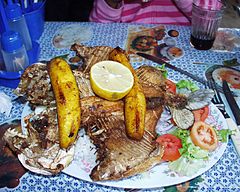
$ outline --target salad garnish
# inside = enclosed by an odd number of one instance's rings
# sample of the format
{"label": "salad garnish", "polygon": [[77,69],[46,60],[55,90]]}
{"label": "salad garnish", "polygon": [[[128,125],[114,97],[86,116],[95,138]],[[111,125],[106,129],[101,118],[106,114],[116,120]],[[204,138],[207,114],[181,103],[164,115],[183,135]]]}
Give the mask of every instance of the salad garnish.
{"label": "salad garnish", "polygon": [[[228,130],[222,130],[216,131],[212,126],[205,123],[205,121],[209,113],[209,105],[214,94],[213,90],[207,89],[201,89],[190,80],[181,80],[176,83],[176,93],[178,93],[186,95],[188,99],[187,105],[182,109],[173,108],[169,107],[172,116],[173,126],[175,129],[167,134],[159,136],[159,138],[169,136],[170,134],[180,139],[182,146],[176,145],[175,148],[179,147],[177,148],[181,156],[174,160],[167,159],[169,169],[180,175],[185,176],[191,176],[197,173],[199,169],[204,168],[208,159],[209,159],[210,153],[216,149],[218,145],[218,141],[226,142],[229,134],[232,132]],[[171,145],[171,151],[174,147],[174,142],[169,140],[169,145]],[[184,112],[184,110],[189,111],[189,114]],[[165,147],[165,151],[169,149]]]}

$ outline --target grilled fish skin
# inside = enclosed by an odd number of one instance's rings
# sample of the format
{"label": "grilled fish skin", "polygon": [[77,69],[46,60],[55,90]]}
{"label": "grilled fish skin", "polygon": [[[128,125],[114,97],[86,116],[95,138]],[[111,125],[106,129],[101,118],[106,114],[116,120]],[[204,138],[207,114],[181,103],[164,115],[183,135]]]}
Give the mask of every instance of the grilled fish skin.
{"label": "grilled fish skin", "polygon": [[83,59],[83,67],[82,65],[79,69],[81,72],[82,70],[84,74],[89,74],[91,67],[96,63],[101,61],[108,60],[109,54],[113,49],[112,47],[106,46],[101,46],[89,47],[82,45],[78,44],[74,44],[71,46],[71,50],[76,52],[76,55]]}
{"label": "grilled fish skin", "polygon": [[[92,97],[91,99],[85,98],[82,99],[82,110],[84,114],[88,114],[88,117],[83,117],[82,126],[85,127],[87,133],[93,142],[94,145],[98,147],[97,154],[97,158],[98,164],[91,172],[90,176],[94,181],[113,180],[121,179],[141,173],[160,163],[163,152],[163,148],[157,143],[155,141],[156,136],[155,129],[157,122],[162,112],[162,106],[156,107],[155,109],[147,110],[146,115],[146,130],[143,137],[140,141],[133,140],[128,137],[125,130],[123,106],[123,102],[119,101],[111,102],[100,99],[96,97]],[[101,113],[106,110],[108,115]],[[102,106],[100,107],[92,107],[94,106]],[[86,106],[86,100],[88,104]]]}
{"label": "grilled fish skin", "polygon": [[[179,94],[174,94],[166,91],[166,79],[162,76],[162,72],[160,70],[156,70],[156,68],[149,66],[142,66],[138,68],[137,67],[136,72],[138,77],[143,88],[145,97],[152,102],[148,102],[149,104],[153,105],[159,105],[159,104],[172,107],[178,109],[183,109],[187,104],[187,98],[185,95]],[[147,106],[148,108],[152,106]]]}
{"label": "grilled fish skin", "polygon": [[30,65],[24,72],[21,77],[20,80],[18,87],[14,90],[14,93],[18,96],[26,96],[26,100],[30,102],[31,104],[47,106],[45,105],[51,105],[52,102],[56,103],[55,102],[54,96],[50,82],[50,79],[47,70],[47,65],[43,63],[38,63],[36,64]]}
{"label": "grilled fish skin", "polygon": [[[57,120],[57,110],[56,106],[50,107],[48,106],[41,109],[41,112],[33,112],[24,118],[24,122],[26,126],[23,133],[21,127],[13,128],[8,129],[5,133],[3,138],[11,149],[18,154],[18,157],[24,167],[33,172],[45,175],[49,175],[56,174],[60,172],[70,164],[73,159],[74,155],[75,145],[70,146],[68,149],[61,149],[59,142],[59,132]],[[83,113],[81,120],[83,125],[90,117],[90,120],[95,120],[91,115],[91,113],[86,114],[86,109],[91,110],[98,107],[101,116],[116,116],[123,115],[123,102],[118,102],[114,103],[106,101],[97,97],[91,96],[83,99],[81,102]]]}
{"label": "grilled fish skin", "polygon": [[114,135],[108,138],[107,136],[98,152],[98,159],[100,162],[91,172],[90,177],[95,181],[112,180],[116,180],[124,178],[138,174],[143,172],[160,163],[162,158],[163,150],[155,141],[149,139],[150,136],[145,133],[144,137],[141,141],[137,141],[129,139],[125,133],[124,122],[119,122],[120,126],[116,129],[113,129],[108,133]]}
{"label": "grilled fish skin", "polygon": [[136,69],[136,73],[139,78],[139,81],[142,86],[144,95],[145,95],[147,102],[147,109],[155,108],[153,107],[155,106],[161,106],[165,105],[166,91],[166,83],[165,85],[166,79],[162,76],[162,72],[153,67],[144,65]]}

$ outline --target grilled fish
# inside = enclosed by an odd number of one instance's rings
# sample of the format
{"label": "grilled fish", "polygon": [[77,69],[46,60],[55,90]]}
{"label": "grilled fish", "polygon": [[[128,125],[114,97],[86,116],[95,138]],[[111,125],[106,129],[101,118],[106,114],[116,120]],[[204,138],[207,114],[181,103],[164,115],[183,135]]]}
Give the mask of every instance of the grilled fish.
{"label": "grilled fish", "polygon": [[[98,147],[97,154],[97,160],[99,163],[93,169],[90,175],[93,181],[112,180],[117,180],[141,173],[160,163],[162,158],[163,150],[162,146],[155,142],[156,136],[155,128],[163,110],[163,105],[159,104],[154,104],[155,100],[152,98],[159,98],[156,100],[163,104],[165,87],[164,81],[159,81],[154,78],[148,78],[147,76],[151,74],[156,77],[157,76],[161,77],[161,72],[153,67],[145,66],[141,66],[136,72],[141,83],[145,82],[145,88],[150,87],[164,93],[155,92],[155,94],[149,92],[147,103],[147,109],[145,119],[145,132],[142,139],[138,141],[130,139],[127,135],[125,129],[123,101],[117,101],[109,103],[109,102],[99,98],[94,97],[90,98],[83,98],[82,101],[82,106],[83,114],[88,114],[88,117],[83,120],[82,124],[90,138],[93,141],[94,145]],[[144,91],[148,94],[148,89]],[[90,104],[92,100],[93,104]],[[86,100],[89,102],[84,102]],[[86,103],[88,104],[86,108]],[[106,113],[102,112],[106,111]]]}
{"label": "grilled fish", "polygon": [[83,66],[80,67],[79,70],[82,70],[84,74],[89,74],[91,67],[96,63],[101,61],[108,60],[109,56],[109,54],[113,49],[112,47],[106,46],[101,46],[89,47],[82,45],[78,44],[74,44],[71,46],[71,50],[75,51],[77,56],[83,59]]}
{"label": "grilled fish", "polygon": [[[98,147],[97,156],[98,165],[92,170],[91,177],[94,180],[115,180],[123,178],[143,172],[149,169],[153,166],[161,162],[161,159],[163,151],[162,147],[157,143],[155,141],[156,136],[155,129],[158,119],[159,119],[163,109],[163,105],[150,104],[154,100],[149,99],[147,103],[148,108],[145,119],[146,123],[146,131],[141,141],[135,141],[128,138],[125,131],[124,116],[124,105],[123,101],[119,101],[111,102],[91,95],[81,98],[81,109],[82,113],[81,126],[85,128],[87,133],[94,144]],[[43,151],[49,150],[54,143],[55,145],[59,143],[57,138],[58,132],[56,118],[56,108],[52,107],[52,110],[50,110],[43,112],[37,116],[27,117],[26,122],[28,126],[30,137],[25,136],[21,143],[31,140],[38,144],[35,147],[39,152],[29,155],[24,149],[20,148],[17,150],[21,151],[23,162],[30,165],[30,170],[33,170],[32,166],[45,171],[38,171],[43,174],[47,171],[49,173],[56,173],[63,169],[65,165],[57,169],[50,167],[48,163],[43,163],[46,159],[41,158],[43,161],[41,166],[39,166],[39,159],[32,156],[38,157],[43,156]],[[140,82],[145,82],[146,74],[144,71],[151,70],[154,68],[145,66],[138,69],[136,72],[140,77]],[[9,141],[10,145],[14,143],[10,138],[18,138],[18,135],[8,134],[7,140]],[[160,91],[162,86],[157,86],[159,84],[153,84],[150,77],[147,82],[151,84],[151,89],[154,86],[158,87]],[[149,98],[159,98],[159,93],[153,94]],[[35,151],[28,145],[26,145],[26,151]],[[42,135],[46,130],[55,134]],[[53,138],[55,139],[45,141],[43,138]],[[54,147],[55,153],[61,149]],[[120,164],[121,169],[117,168]],[[157,73],[159,73],[159,71],[155,69]],[[45,131],[42,127],[46,127]],[[48,159],[52,159],[50,155]],[[50,131],[54,129],[56,131]]]}
{"label": "grilled fish", "polygon": [[[43,63],[38,63],[30,66],[26,69],[21,77],[20,82],[18,86],[14,91],[14,93],[18,96],[25,96],[27,101],[32,105],[37,106],[39,105],[44,106],[55,106],[56,104],[51,84],[49,75],[47,71],[47,65]],[[90,82],[86,75],[82,72],[77,70],[73,70],[73,73],[76,79],[77,83],[80,93],[80,97],[92,96],[95,95],[92,90],[90,84]]]}
{"label": "grilled fish", "polygon": [[[167,95],[165,81],[160,71],[153,67],[145,66],[136,69],[136,73],[142,86],[144,95],[146,96],[147,109],[145,117],[145,132],[141,141],[136,141],[127,137],[125,130],[124,117],[124,102],[120,101],[110,102],[95,96],[91,89],[88,77],[89,67],[95,64],[95,62],[106,59],[109,53],[114,48],[105,47],[99,52],[100,47],[94,47],[88,48],[84,46],[74,45],[74,49],[72,45],[72,50],[79,51],[78,55],[84,57],[92,52],[100,58],[86,58],[85,66],[82,71],[78,70],[72,70],[79,88],[81,97],[81,112],[82,110],[81,126],[84,127],[91,140],[97,148],[97,165],[92,171],[90,176],[94,181],[109,180],[116,180],[128,177],[145,171],[157,164],[161,163],[161,159],[163,152],[162,146],[155,142],[156,136],[155,128],[163,110],[164,105],[168,102],[166,101]],[[36,106],[43,105],[53,109],[57,107],[54,99],[49,77],[47,73],[46,65],[40,64],[30,66],[24,73],[19,86],[15,91],[17,95],[22,95],[26,94],[28,101]],[[42,142],[37,131],[29,128],[30,140],[36,139],[36,148],[30,148],[28,144],[26,150],[38,153],[37,154],[28,156],[25,162],[31,162],[31,168],[39,165],[38,160],[35,156],[39,157],[42,152],[58,142],[56,136],[54,141]],[[41,128],[35,122],[41,118],[48,122],[52,119],[50,112],[45,112],[35,116],[27,121],[29,127],[35,127],[37,130]],[[25,149],[18,150],[17,146],[13,145],[16,138],[23,135],[20,133],[15,133],[10,131],[6,139],[13,149],[20,151]],[[58,169],[51,167],[51,160],[45,166],[37,167],[38,169],[42,169],[48,172],[56,173],[62,170],[64,166]],[[56,154],[60,148],[56,148],[55,152],[50,154]],[[56,113],[51,113],[55,118],[56,122]],[[57,130],[57,122],[53,125]],[[35,90],[41,90],[37,94]],[[27,138],[23,138],[22,144]],[[35,172],[35,169],[29,169],[31,170]],[[47,126],[51,130],[50,126]]]}
{"label": "grilled fish", "polygon": [[[146,129],[143,138],[139,141],[133,140],[128,137],[125,130],[124,114],[123,109],[123,102],[119,101],[111,102],[97,98],[91,98],[91,100],[87,97],[82,99],[82,106],[83,114],[88,114],[88,117],[82,117],[82,124],[93,143],[97,148],[97,162],[100,162],[92,169],[90,176],[94,181],[111,180],[117,180],[141,173],[149,169],[157,164],[161,163],[161,160],[163,152],[163,148],[155,141],[156,137],[155,128],[162,112],[162,106],[160,106],[147,110],[145,119],[146,123]],[[94,102],[86,107],[85,99],[89,104],[92,100]],[[109,111],[103,115],[102,111]]]}
{"label": "grilled fish", "polygon": [[47,175],[57,174],[58,173],[70,164],[73,159],[74,155],[74,150],[75,146],[73,144],[68,150],[64,149],[61,149],[59,143],[58,131],[57,122],[56,111],[56,107],[51,108],[47,108],[39,113],[34,113],[30,114],[24,119],[26,126],[26,133],[23,134],[22,131],[15,128],[11,128],[6,131],[4,135],[4,139],[8,144],[10,148],[18,154],[18,158],[24,167],[36,173]]}

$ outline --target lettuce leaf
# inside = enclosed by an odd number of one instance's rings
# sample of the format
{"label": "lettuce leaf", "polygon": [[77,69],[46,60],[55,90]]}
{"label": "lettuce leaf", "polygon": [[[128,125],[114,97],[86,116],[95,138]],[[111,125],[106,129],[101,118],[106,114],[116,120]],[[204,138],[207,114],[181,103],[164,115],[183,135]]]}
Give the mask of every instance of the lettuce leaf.
{"label": "lettuce leaf", "polygon": [[207,159],[209,154],[210,153],[206,150],[201,149],[200,147],[196,146],[192,143],[192,141],[190,137],[190,132],[187,130],[180,129],[176,129],[172,134],[181,139],[182,144],[182,148],[178,150],[180,151],[181,156],[184,156],[189,159]]}
{"label": "lettuce leaf", "polygon": [[189,80],[181,80],[179,81],[178,81],[176,85],[178,89],[184,89],[185,88],[192,92],[196,91],[200,88],[191,81]]}
{"label": "lettuce leaf", "polygon": [[234,134],[234,131],[228,129],[224,129],[218,130],[215,129],[216,132],[218,137],[218,140],[222,142],[228,142],[228,138],[230,135]]}
{"label": "lettuce leaf", "polygon": [[204,168],[206,164],[203,159],[193,160],[195,159],[189,159],[183,156],[180,157],[180,158],[175,161],[169,163],[169,169],[175,172],[176,172],[181,175],[186,176],[191,176],[197,173],[199,169]]}
{"label": "lettuce leaf", "polygon": [[185,176],[191,176],[197,172],[200,168],[204,167],[205,163],[203,162],[208,159],[209,153],[207,150],[204,150],[197,146],[193,144],[191,139],[189,130],[177,129],[172,132],[172,134],[181,139],[182,143],[182,147],[179,151],[181,155],[181,156],[178,160],[171,162],[169,162],[169,168],[173,171]]}
{"label": "lettuce leaf", "polygon": [[157,65],[159,66],[155,67],[160,70],[161,72],[162,70],[162,74],[165,79],[167,79],[168,73],[167,69],[166,68],[164,63],[162,66]]}

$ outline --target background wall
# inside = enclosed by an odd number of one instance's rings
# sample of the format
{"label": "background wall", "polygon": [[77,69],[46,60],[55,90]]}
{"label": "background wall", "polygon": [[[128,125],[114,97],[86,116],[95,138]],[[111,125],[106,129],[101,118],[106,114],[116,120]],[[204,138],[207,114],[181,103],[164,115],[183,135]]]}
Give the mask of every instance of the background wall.
{"label": "background wall", "polygon": [[91,10],[93,2],[93,0],[48,0],[46,1],[45,14],[45,20],[48,21],[88,21],[89,14]]}

